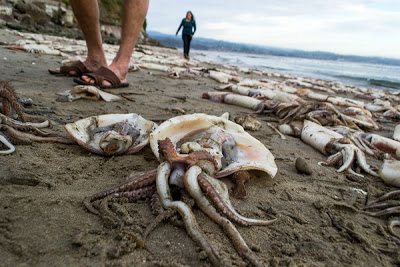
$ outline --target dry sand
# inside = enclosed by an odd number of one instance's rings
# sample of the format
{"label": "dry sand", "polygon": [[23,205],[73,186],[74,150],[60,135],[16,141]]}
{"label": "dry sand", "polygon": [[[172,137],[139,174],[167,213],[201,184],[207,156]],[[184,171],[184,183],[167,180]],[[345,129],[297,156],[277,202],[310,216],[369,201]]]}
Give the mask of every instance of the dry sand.
{"label": "dry sand", "polygon": [[[148,202],[115,204],[121,216],[131,219],[132,224],[114,228],[99,217],[88,212],[82,204],[84,198],[96,192],[127,180],[130,174],[144,172],[156,168],[158,164],[148,147],[134,155],[107,157],[92,154],[77,145],[49,144],[35,143],[31,145],[18,145],[15,154],[0,157],[0,266],[7,266],[194,266],[211,266],[180,224],[178,219],[162,223],[148,237],[145,248],[136,248],[135,236],[139,236],[155,217],[151,213]],[[373,195],[391,190],[377,178],[369,176],[357,180],[346,178],[346,174],[338,174],[334,168],[317,166],[317,162],[326,159],[323,155],[296,138],[281,139],[266,125],[266,121],[273,121],[273,117],[261,116],[262,130],[250,133],[272,151],[279,169],[277,176],[273,180],[264,175],[254,174],[247,185],[249,198],[243,201],[232,199],[234,205],[240,213],[249,217],[268,218],[267,213],[276,214],[278,221],[270,227],[238,227],[241,234],[260,259],[272,266],[390,266],[399,263],[398,253],[389,252],[398,248],[388,236],[385,219],[374,218],[360,213],[359,209],[365,202],[365,196],[353,189],[361,189]],[[144,70],[128,74],[129,88],[112,91],[116,93],[131,93],[132,101],[107,103],[99,101],[80,100],[67,103],[56,102],[56,92],[71,89],[74,84],[71,78],[51,76],[46,69],[59,65],[61,58],[43,55],[38,56],[22,52],[11,51],[0,48],[0,80],[11,81],[20,96],[32,98],[35,105],[27,110],[52,119],[55,125],[51,131],[65,134],[62,124],[93,115],[112,113],[139,113],[145,118],[159,122],[179,114],[173,109],[177,107],[185,109],[189,113],[201,112],[218,116],[227,110],[233,117],[249,111],[242,108],[210,102],[200,98],[203,92],[210,91],[218,84],[207,77],[172,79],[157,73],[150,74]],[[221,229],[195,207],[195,213],[202,228],[213,245],[235,266],[244,266],[245,262],[240,258]],[[299,175],[293,166],[297,157],[305,158],[314,171],[312,176]],[[328,210],[342,224],[357,233],[355,237],[339,231],[333,226],[327,214]],[[5,40],[12,38],[8,33],[0,30],[0,39]],[[231,181],[227,178],[223,180],[231,187]],[[370,163],[380,163],[371,159]]]}

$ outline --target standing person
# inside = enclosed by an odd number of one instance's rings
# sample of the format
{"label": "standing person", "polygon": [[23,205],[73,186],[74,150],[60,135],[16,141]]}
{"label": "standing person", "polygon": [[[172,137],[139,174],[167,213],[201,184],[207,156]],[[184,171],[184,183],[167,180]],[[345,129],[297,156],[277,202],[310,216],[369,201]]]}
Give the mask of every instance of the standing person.
{"label": "standing person", "polygon": [[123,8],[120,47],[112,63],[108,67],[106,60],[104,51],[102,46],[102,42],[99,19],[99,8],[97,0],[71,0],[70,3],[75,16],[82,31],[86,42],[88,52],[86,60],[82,62],[80,61],[67,66],[64,66],[57,70],[48,70],[53,74],[58,74],[79,77],[73,80],[80,84],[84,84],[95,85],[101,88],[112,88],[125,87],[129,86],[126,77],[128,72],[130,60],[134,49],[135,44],[139,36],[148,8],[149,0],[124,0]]}
{"label": "standing person", "polygon": [[182,37],[184,46],[184,58],[189,59],[190,44],[193,36],[196,30],[196,23],[192,12],[188,11],[186,14],[186,17],[182,19],[181,23],[176,33],[176,35],[177,35],[182,27],[183,27],[182,33]]}

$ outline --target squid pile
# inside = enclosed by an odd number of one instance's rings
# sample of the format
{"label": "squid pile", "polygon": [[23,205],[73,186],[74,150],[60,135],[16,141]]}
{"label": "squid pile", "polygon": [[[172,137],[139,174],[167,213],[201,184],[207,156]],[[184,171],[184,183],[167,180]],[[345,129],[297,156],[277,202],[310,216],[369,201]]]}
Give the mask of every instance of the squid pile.
{"label": "squid pile", "polygon": [[[257,266],[265,265],[248,246],[235,225],[246,226],[267,226],[274,222],[275,218],[265,218],[253,219],[242,216],[235,210],[229,199],[229,192],[227,186],[218,179],[234,174],[236,195],[241,198],[246,197],[245,183],[250,177],[246,171],[256,170],[263,172],[272,178],[276,175],[277,169],[273,154],[259,141],[246,132],[241,126],[224,118],[202,114],[190,114],[172,118],[162,123],[150,133],[149,138],[150,147],[160,164],[156,170],[152,170],[143,175],[135,177],[128,182],[95,194],[87,198],[84,203],[90,212],[100,215],[104,212],[112,217],[116,217],[108,208],[109,203],[118,199],[125,198],[131,202],[143,199],[150,198],[153,212],[158,215],[156,221],[162,221],[170,211],[177,211],[181,216],[188,234],[207,255],[211,262],[216,266],[228,265],[210,243],[197,221],[190,205],[185,200],[185,195],[189,195],[195,202],[202,212],[220,226],[229,237],[239,255],[250,264]],[[100,126],[101,131],[86,126],[94,120],[90,117],[85,123],[81,121],[65,127],[77,139],[82,139],[82,131],[86,128],[85,147],[92,146],[91,151],[98,151],[99,143],[94,140],[102,140],[112,132],[115,127],[105,126]],[[129,130],[124,134],[120,131],[120,135],[129,138]],[[82,125],[78,131],[70,131],[78,125]],[[93,142],[86,142],[95,134]],[[140,132],[138,124],[133,128]],[[120,116],[112,114],[106,116]],[[151,229],[146,231],[145,237]],[[124,153],[130,153],[128,149]]]}

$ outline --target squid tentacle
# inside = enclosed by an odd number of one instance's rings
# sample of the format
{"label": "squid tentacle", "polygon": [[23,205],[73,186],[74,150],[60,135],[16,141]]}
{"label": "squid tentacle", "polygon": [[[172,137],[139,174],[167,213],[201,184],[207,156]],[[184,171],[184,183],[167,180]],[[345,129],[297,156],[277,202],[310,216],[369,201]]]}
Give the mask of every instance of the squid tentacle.
{"label": "squid tentacle", "polygon": [[9,149],[0,151],[0,154],[6,155],[4,154],[10,154],[14,152],[15,150],[15,149],[14,145],[9,142],[6,137],[1,134],[0,135],[0,142],[4,144]]}
{"label": "squid tentacle", "polygon": [[207,174],[203,173],[198,177],[198,180],[201,188],[206,195],[210,200],[219,212],[223,214],[231,220],[240,225],[246,226],[255,225],[260,225],[262,226],[269,225],[276,221],[276,218],[271,220],[262,220],[247,218],[239,214],[233,207],[230,202],[228,192],[226,185],[222,182],[216,179],[210,178]]}
{"label": "squid tentacle", "polygon": [[159,165],[157,172],[156,183],[157,187],[157,191],[160,197],[160,201],[162,205],[166,209],[170,209],[177,210],[183,218],[185,228],[189,235],[206,253],[213,264],[217,266],[228,265],[227,263],[223,262],[216,252],[214,248],[210,245],[204,233],[200,228],[198,224],[192,211],[188,205],[181,201],[174,201],[172,198],[169,187],[168,182],[171,171],[171,166],[168,162],[164,162]]}
{"label": "squid tentacle", "polygon": [[361,150],[357,149],[356,151],[357,161],[359,165],[365,172],[369,174],[377,177],[379,176],[378,173],[376,173],[366,161],[365,156],[362,152]]}
{"label": "squid tentacle", "polygon": [[198,182],[198,176],[202,173],[202,169],[197,166],[192,166],[186,173],[184,177],[185,188],[187,189],[189,193],[195,200],[200,209],[209,217],[220,226],[222,227],[225,232],[230,238],[233,244],[239,255],[247,259],[252,265],[257,266],[264,266],[263,262],[259,260],[253,251],[249,248],[237,229],[230,220],[220,215],[205,196],[201,190],[200,186]]}
{"label": "squid tentacle", "polygon": [[[347,169],[351,168],[352,165],[354,160],[355,154],[354,148],[347,146],[344,145],[342,150],[341,151],[341,152],[343,156],[343,165],[336,171],[338,172],[342,172]],[[341,147],[343,146],[338,146]]]}
{"label": "squid tentacle", "polygon": [[328,159],[324,162],[318,162],[318,165],[321,166],[333,166],[340,161],[343,157],[342,153],[340,151],[328,157]]}

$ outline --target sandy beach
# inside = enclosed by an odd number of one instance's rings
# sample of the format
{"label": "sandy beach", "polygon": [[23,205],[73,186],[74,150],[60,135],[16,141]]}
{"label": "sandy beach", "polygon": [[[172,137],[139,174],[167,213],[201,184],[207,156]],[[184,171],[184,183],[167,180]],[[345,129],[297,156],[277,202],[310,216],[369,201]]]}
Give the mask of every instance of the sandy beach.
{"label": "sandy beach", "polygon": [[[45,143],[34,143],[30,145],[16,145],[16,153],[0,157],[0,266],[210,266],[211,264],[185,231],[179,215],[162,223],[148,236],[143,249],[136,239],[154,219],[148,201],[115,204],[118,216],[128,218],[131,224],[116,226],[87,211],[82,202],[87,197],[99,191],[128,180],[131,174],[143,173],[156,168],[158,163],[150,148],[146,147],[137,154],[108,157],[93,154],[76,144],[72,145]],[[372,197],[394,189],[377,178],[367,174],[363,179],[336,172],[334,167],[321,167],[317,163],[327,158],[323,155],[297,138],[289,136],[283,141],[266,123],[278,124],[273,114],[256,117],[262,124],[261,130],[248,132],[262,142],[274,155],[279,171],[273,180],[263,174],[254,172],[246,186],[248,194],[247,200],[230,199],[240,213],[248,217],[266,219],[270,215],[276,216],[279,220],[271,226],[237,227],[249,246],[267,266],[392,266],[399,263],[398,247],[388,233],[385,218],[375,218],[362,213],[359,209],[366,203],[366,197]],[[113,94],[122,94],[131,100],[114,102],[94,101],[81,99],[71,102],[57,102],[57,93],[70,89],[75,85],[72,78],[51,76],[47,69],[59,66],[62,57],[43,55],[10,50],[0,47],[0,81],[9,81],[16,89],[17,95],[33,99],[33,105],[25,108],[27,112],[49,118],[53,123],[53,128],[47,131],[67,136],[62,125],[88,116],[115,113],[137,113],[147,119],[158,123],[181,114],[178,110],[182,109],[188,113],[205,113],[218,116],[227,111],[233,117],[251,112],[244,108],[212,102],[201,98],[202,94],[218,86],[217,82],[206,77],[183,76],[179,79],[172,79],[163,72],[143,70],[128,73],[129,88],[111,90]],[[194,211],[201,227],[212,244],[232,266],[246,266],[220,227],[214,223],[195,206]],[[299,157],[305,159],[314,172],[311,176],[299,174],[295,168],[295,160]],[[355,232],[356,236],[350,235],[334,226],[328,213],[341,225]],[[0,39],[10,41],[19,39],[8,31],[0,30]],[[388,124],[382,135],[389,136],[394,124]],[[229,178],[222,179],[230,188],[234,185]],[[379,161],[369,157],[368,162],[379,166]],[[253,74],[246,74],[247,78],[261,78]],[[180,51],[170,50],[178,55]]]}

